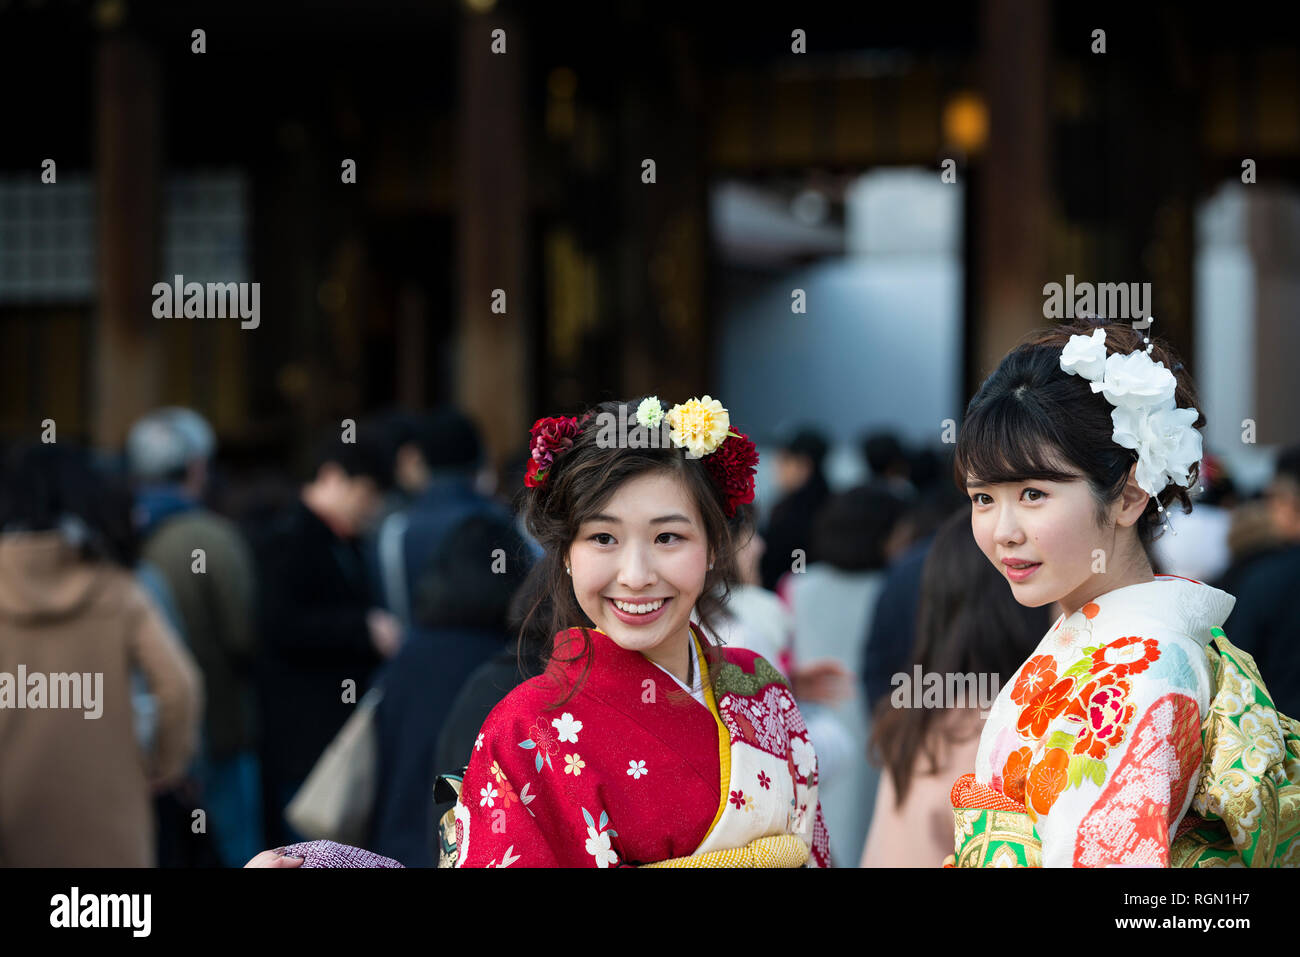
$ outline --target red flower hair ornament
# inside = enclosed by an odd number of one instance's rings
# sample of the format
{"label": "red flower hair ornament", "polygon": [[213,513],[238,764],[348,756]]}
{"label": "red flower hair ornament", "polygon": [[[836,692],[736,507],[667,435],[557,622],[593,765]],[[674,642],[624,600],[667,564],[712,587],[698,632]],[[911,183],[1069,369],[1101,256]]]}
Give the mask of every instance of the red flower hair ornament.
{"label": "red flower hair ornament", "polygon": [[[642,401],[636,412],[636,423],[647,428],[661,428],[665,422],[669,428],[668,437],[673,446],[683,449],[689,458],[703,458],[706,470],[722,497],[726,516],[733,519],[739,506],[754,502],[755,473],[759,458],[755,445],[746,434],[731,430],[728,411],[708,395],[675,406],[665,414],[657,397],[650,397]],[[545,484],[556,457],[571,448],[574,440],[592,413],[588,412],[582,417],[552,417],[538,419],[531,428],[530,463],[525,476],[525,485],[532,489]]]}

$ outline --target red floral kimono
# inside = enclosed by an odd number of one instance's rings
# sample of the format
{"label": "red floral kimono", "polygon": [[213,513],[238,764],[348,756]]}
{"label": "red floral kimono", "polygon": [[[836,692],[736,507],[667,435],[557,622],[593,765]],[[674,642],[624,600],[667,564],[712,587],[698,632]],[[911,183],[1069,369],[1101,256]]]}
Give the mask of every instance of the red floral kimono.
{"label": "red floral kimono", "polygon": [[[515,688],[489,715],[476,742],[455,809],[456,866],[735,866],[829,866],[828,844],[817,794],[817,759],[787,683],[765,659],[742,649],[724,649],[716,702],[710,689],[698,629],[691,625],[707,705],[702,705],[670,676],[639,653],[621,648],[600,630],[588,629],[593,649],[590,669],[578,692],[559,708],[549,708],[580,676],[584,662],[553,662],[546,673]],[[557,657],[572,657],[580,646],[581,630],[571,629],[555,636]]]}

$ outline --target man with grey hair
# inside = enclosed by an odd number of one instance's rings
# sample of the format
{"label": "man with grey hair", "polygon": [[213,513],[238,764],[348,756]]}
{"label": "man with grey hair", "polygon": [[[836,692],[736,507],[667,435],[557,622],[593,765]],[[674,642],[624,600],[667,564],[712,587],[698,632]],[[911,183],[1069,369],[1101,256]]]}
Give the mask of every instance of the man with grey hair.
{"label": "man with grey hair", "polygon": [[255,701],[251,679],[255,631],[253,627],[253,560],[247,545],[233,523],[203,507],[202,501],[216,442],[212,428],[202,416],[189,409],[172,407],[153,411],[134,424],[126,440],[126,462],[136,488],[136,519],[143,545],[141,558],[155,566],[165,581],[176,606],[183,634],[203,673],[207,701],[201,754],[194,767],[216,852],[226,866],[239,866],[264,844],[260,819],[260,777],[255,748]]}

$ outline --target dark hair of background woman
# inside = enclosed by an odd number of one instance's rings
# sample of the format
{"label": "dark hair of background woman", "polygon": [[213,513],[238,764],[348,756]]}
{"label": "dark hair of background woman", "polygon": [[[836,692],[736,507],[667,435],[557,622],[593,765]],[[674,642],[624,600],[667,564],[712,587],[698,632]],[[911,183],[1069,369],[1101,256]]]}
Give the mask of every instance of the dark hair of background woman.
{"label": "dark hair of background woman", "polygon": [[[922,575],[916,642],[908,666],[907,681],[913,681],[912,665],[919,663],[923,674],[939,674],[947,686],[947,674],[997,674],[999,689],[1029,656],[1050,624],[1048,606],[1028,608],[1016,601],[1008,583],[980,549],[971,532],[969,507],[957,510],[940,526],[927,556]],[[882,697],[875,710],[870,745],[873,761],[889,769],[894,782],[897,806],[901,806],[922,756],[929,766],[923,773],[938,773],[945,732],[938,721],[949,712],[932,708],[894,707],[890,697]]]}
{"label": "dark hair of background woman", "polygon": [[107,560],[131,569],[138,555],[138,539],[132,523],[132,499],[124,481],[93,465],[86,450],[64,443],[31,443],[10,448],[0,469],[0,533],[62,531],[87,560]]}

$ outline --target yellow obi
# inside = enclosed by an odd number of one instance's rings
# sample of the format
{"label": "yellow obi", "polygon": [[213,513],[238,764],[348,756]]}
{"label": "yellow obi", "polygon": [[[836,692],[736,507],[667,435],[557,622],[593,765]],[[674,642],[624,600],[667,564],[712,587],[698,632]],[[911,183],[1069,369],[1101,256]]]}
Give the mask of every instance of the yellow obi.
{"label": "yellow obi", "polygon": [[651,868],[712,867],[757,868],[802,868],[810,855],[809,847],[797,836],[790,834],[781,834],[758,838],[740,847],[669,859],[644,865]]}

